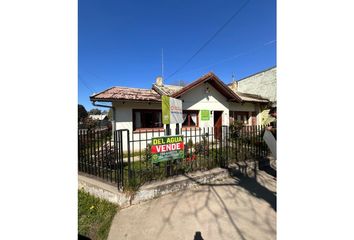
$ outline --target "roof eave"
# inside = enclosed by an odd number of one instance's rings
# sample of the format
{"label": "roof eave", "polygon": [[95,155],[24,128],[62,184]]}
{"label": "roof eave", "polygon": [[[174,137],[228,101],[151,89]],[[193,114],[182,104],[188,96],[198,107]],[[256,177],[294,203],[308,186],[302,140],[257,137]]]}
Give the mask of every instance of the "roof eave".
{"label": "roof eave", "polygon": [[161,103],[161,100],[142,100],[126,99],[115,99],[109,98],[99,99],[101,98],[92,99],[90,96],[90,101],[95,102],[97,101],[102,102],[138,102],[142,103],[140,102],[147,103]]}

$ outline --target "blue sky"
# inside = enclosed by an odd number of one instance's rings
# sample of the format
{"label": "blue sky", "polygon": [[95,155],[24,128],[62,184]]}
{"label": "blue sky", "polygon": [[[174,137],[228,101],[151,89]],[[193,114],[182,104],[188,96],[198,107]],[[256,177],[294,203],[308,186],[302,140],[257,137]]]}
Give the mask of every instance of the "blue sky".
{"label": "blue sky", "polygon": [[[78,87],[78,102],[84,105],[87,110],[94,108],[89,100],[89,96],[113,86],[121,86],[150,88],[156,77],[161,74],[161,48],[164,52],[164,73],[165,79],[179,68],[237,11],[246,0],[211,0],[196,1],[186,0],[144,1],[140,0],[122,1],[79,0],[78,27],[78,70],[79,74]],[[165,84],[174,84],[180,80],[190,83],[211,70],[222,80],[226,83],[231,82],[232,74],[238,79],[276,65],[276,0],[251,0],[233,20],[188,64],[175,75],[165,80]]]}

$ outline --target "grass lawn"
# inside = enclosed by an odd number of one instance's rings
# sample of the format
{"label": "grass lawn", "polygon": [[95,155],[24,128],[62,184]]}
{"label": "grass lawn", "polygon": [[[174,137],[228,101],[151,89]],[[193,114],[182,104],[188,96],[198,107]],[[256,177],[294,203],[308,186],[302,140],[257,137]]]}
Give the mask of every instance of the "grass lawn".
{"label": "grass lawn", "polygon": [[118,206],[114,204],[104,200],[95,197],[83,191],[79,190],[78,193],[78,231],[80,235],[87,237],[93,240],[103,240],[107,239],[111,224],[112,220],[118,209]]}

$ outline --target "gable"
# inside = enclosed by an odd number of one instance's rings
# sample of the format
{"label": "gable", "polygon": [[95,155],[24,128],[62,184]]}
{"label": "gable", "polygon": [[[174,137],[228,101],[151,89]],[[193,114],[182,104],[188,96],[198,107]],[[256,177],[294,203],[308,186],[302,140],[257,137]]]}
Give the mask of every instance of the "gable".
{"label": "gable", "polygon": [[205,83],[194,88],[180,96],[179,99],[183,101],[183,109],[188,110],[210,109],[211,110],[224,110],[228,109],[229,104],[228,100],[225,96],[212,86],[208,83]]}
{"label": "gable", "polygon": [[178,98],[190,91],[194,89],[207,83],[214,87],[217,91],[221,93],[228,101],[242,102],[242,99],[236,94],[227,86],[214,74],[210,72],[188,85],[183,88],[175,93],[171,95],[171,97],[176,98]]}

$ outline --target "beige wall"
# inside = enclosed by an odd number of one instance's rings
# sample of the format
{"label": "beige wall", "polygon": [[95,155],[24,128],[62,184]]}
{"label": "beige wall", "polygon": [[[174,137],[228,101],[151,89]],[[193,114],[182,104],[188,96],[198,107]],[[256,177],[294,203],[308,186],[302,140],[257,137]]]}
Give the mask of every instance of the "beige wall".
{"label": "beige wall", "polygon": [[273,102],[277,101],[276,90],[277,84],[276,73],[276,69],[275,67],[268,70],[251,76],[242,80],[238,81],[238,91],[247,93],[256,94],[268,99]]}

